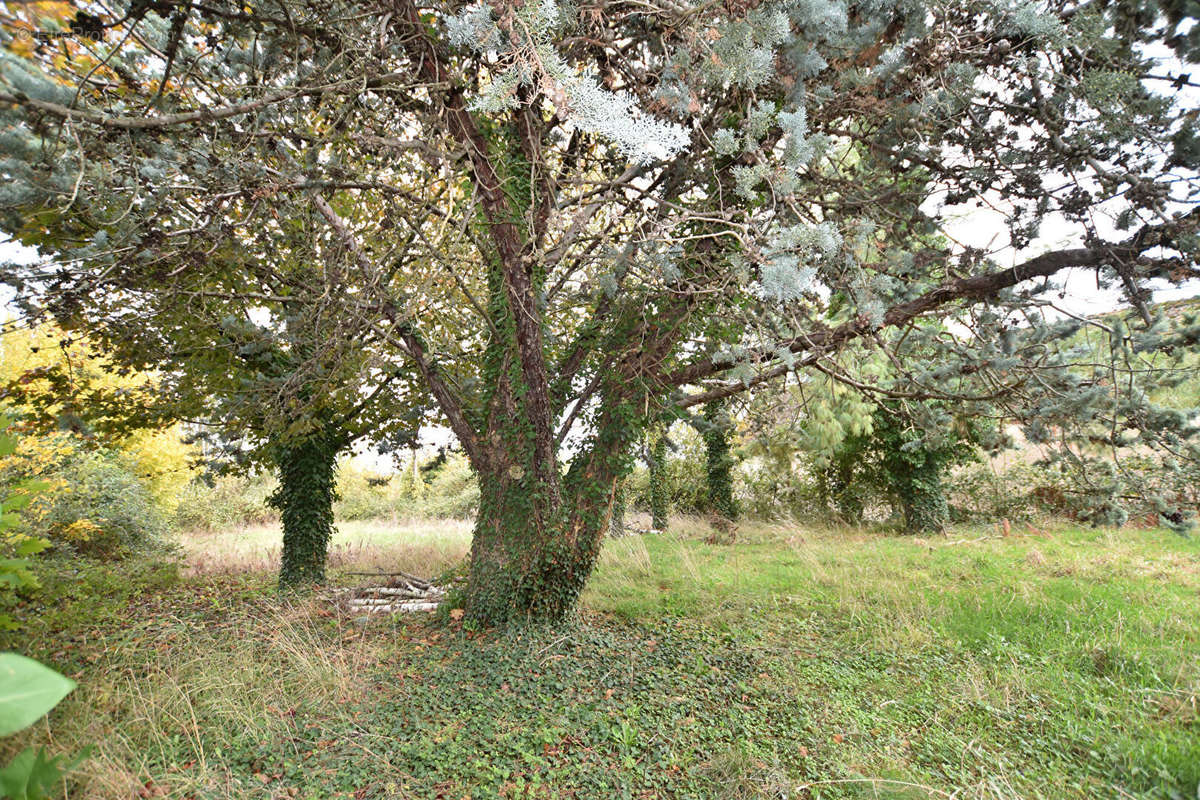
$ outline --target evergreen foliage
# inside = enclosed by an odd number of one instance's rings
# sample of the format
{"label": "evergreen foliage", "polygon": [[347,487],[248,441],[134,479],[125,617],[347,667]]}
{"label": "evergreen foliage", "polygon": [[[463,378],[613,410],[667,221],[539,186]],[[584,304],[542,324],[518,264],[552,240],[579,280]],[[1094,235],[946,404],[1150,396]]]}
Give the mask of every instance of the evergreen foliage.
{"label": "evergreen foliage", "polygon": [[881,405],[874,415],[873,432],[867,446],[877,460],[872,471],[876,479],[881,480],[897,503],[903,516],[904,529],[910,533],[940,531],[950,520],[944,484],[950,468],[974,457],[976,452],[974,436],[960,433],[954,419],[943,409],[928,403],[915,411],[934,417],[932,423],[922,427],[913,421],[914,411],[893,403]]}
{"label": "evergreen foliage", "polygon": [[[243,451],[259,461],[331,425],[352,436],[364,430],[364,398],[401,440],[433,411],[454,432],[479,479],[481,498],[466,605],[476,623],[560,618],[569,611],[593,566],[632,444],[663,417],[777,381],[832,381],[871,406],[892,401],[953,403],[957,414],[1020,419],[1030,440],[1053,442],[1082,476],[1096,520],[1117,521],[1138,485],[1100,447],[1148,452],[1160,464],[1199,461],[1195,412],[1154,404],[1152,388],[1182,370],[1157,358],[1196,347],[1195,322],[1162,318],[1148,302],[1149,283],[1198,277],[1197,150],[1182,79],[1162,53],[1194,54],[1190,7],[957,0],[933,6],[887,1],[861,7],[829,2],[522,4],[424,5],[402,0],[365,12],[359,3],[169,6],[122,0],[85,28],[105,33],[94,55],[69,40],[56,50],[6,46],[0,60],[0,227],[44,258],[2,270],[25,310],[95,334],[123,363],[171,365],[183,409],[216,407],[221,426],[253,440]],[[1101,285],[1119,287],[1137,316],[1119,323],[1065,317],[1054,307],[1067,271],[1090,271]],[[953,217],[983,205],[1000,210],[1005,227],[995,246],[949,236]],[[1081,361],[1069,338],[1081,325],[1111,336],[1110,358]],[[1050,219],[1065,243],[1047,249],[1040,227]],[[14,11],[36,28],[40,3]]]}

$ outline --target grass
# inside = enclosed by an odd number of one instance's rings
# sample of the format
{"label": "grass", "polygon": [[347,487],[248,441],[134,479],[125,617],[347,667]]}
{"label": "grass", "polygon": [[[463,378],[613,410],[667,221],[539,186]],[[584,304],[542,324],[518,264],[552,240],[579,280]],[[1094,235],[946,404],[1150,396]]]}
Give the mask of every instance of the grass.
{"label": "grass", "polygon": [[[329,550],[329,564],[334,575],[344,566],[364,571],[392,568],[425,575],[436,575],[448,564],[464,559],[470,545],[472,522],[462,520],[423,519],[419,520],[368,520],[339,522]],[[186,573],[190,575],[238,573],[254,571],[267,572],[278,569],[282,533],[278,522],[268,524],[254,525],[223,532],[194,531],[183,533],[179,542],[185,554]]]}
{"label": "grass", "polygon": [[[77,677],[81,688],[31,733],[6,744],[10,751],[36,740],[59,752],[98,745],[71,785],[69,797],[282,798],[690,797],[695,798],[1193,798],[1200,787],[1200,543],[1160,531],[1058,529],[999,539],[983,528],[927,539],[745,523],[736,545],[705,545],[703,523],[679,519],[670,533],[608,541],[577,620],[559,630],[473,631],[425,615],[363,624],[336,615],[321,598],[281,600],[271,592],[272,576],[232,557],[239,569],[198,569],[183,577],[145,566],[119,574],[92,567],[71,577],[69,596],[43,609],[17,646]],[[421,524],[355,550],[411,570],[464,552],[465,533]],[[256,552],[246,534],[227,553]]]}

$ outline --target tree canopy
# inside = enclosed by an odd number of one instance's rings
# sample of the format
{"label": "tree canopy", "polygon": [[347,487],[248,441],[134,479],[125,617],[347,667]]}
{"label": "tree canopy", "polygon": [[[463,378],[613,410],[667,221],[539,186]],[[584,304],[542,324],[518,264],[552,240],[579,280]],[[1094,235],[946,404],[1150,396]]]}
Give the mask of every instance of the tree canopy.
{"label": "tree canopy", "polygon": [[[483,490],[468,592],[469,613],[480,622],[565,614],[591,571],[632,443],[663,414],[815,371],[873,397],[1006,404],[1020,420],[1088,431],[1088,440],[1127,436],[1180,458],[1196,458],[1194,416],[1153,406],[1141,385],[1171,372],[1145,354],[1196,343],[1195,322],[1169,327],[1148,304],[1147,281],[1197,278],[1197,133],[1181,70],[1198,48],[1188,10],[1174,4],[1003,0],[718,2],[449,3],[162,2],[72,5],[59,21],[92,36],[6,50],[0,60],[4,229],[47,259],[5,271],[28,305],[100,334],[116,352],[170,329],[189,331],[191,304],[229,305],[235,322],[283,337],[295,318],[310,320],[321,353],[290,374],[282,403],[318,409],[322,395],[339,369],[360,374],[361,343],[412,375],[470,458]],[[1140,317],[1137,332],[1114,329],[1122,359],[1082,365],[1062,343],[1081,320],[1053,318],[1056,283],[1070,270],[1093,270],[1097,281],[1121,286]],[[954,239],[951,220],[981,204],[1004,212],[1008,237],[994,247]],[[897,365],[888,375],[861,381],[852,364],[866,351]],[[32,5],[6,28],[49,25]],[[1046,250],[1039,232],[1050,223],[1066,245]]]}

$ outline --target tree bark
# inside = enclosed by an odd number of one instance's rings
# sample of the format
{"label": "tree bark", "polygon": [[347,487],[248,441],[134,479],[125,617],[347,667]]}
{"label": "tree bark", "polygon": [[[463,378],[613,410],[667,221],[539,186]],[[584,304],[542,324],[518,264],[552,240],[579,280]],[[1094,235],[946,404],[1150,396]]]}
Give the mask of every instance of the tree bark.
{"label": "tree bark", "polygon": [[560,493],[547,492],[536,471],[527,466],[539,453],[528,432],[498,439],[475,468],[482,494],[472,545],[466,607],[471,620],[487,625],[501,625],[517,621],[552,623],[560,621],[572,610],[597,559],[604,535],[609,530],[618,484],[630,468],[629,450],[642,429],[627,399],[618,397],[600,414],[591,444],[577,453],[562,480]]}

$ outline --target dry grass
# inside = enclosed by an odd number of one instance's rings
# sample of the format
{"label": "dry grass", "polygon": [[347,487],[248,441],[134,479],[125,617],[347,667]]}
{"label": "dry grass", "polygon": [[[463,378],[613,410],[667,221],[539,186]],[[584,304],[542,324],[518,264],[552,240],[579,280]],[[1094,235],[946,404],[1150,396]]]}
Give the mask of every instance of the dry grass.
{"label": "dry grass", "polygon": [[[132,639],[107,649],[105,656],[112,668],[93,671],[63,709],[74,720],[85,724],[66,733],[74,749],[86,742],[100,743],[94,755],[81,765],[78,776],[85,791],[78,798],[195,797],[240,797],[246,793],[230,769],[219,738],[214,742],[213,730],[284,750],[295,749],[299,728],[297,708],[320,708],[329,719],[348,723],[349,705],[369,689],[363,676],[377,661],[382,639],[367,637],[344,621],[319,622],[324,603],[314,599],[297,603],[261,601],[229,617],[222,628],[171,631],[169,647],[158,657],[148,657],[146,640]],[[72,707],[89,711],[85,716],[72,713]],[[162,764],[174,764],[164,775]]]}
{"label": "dry grass", "polygon": [[[339,523],[330,547],[329,565],[334,576],[341,570],[372,571],[401,570],[423,576],[434,576],[464,558],[470,546],[471,523],[458,520],[372,520]],[[272,572],[278,569],[282,533],[276,523],[218,532],[195,531],[182,534],[179,542],[185,552],[185,573],[191,575],[214,575],[253,572]]]}

